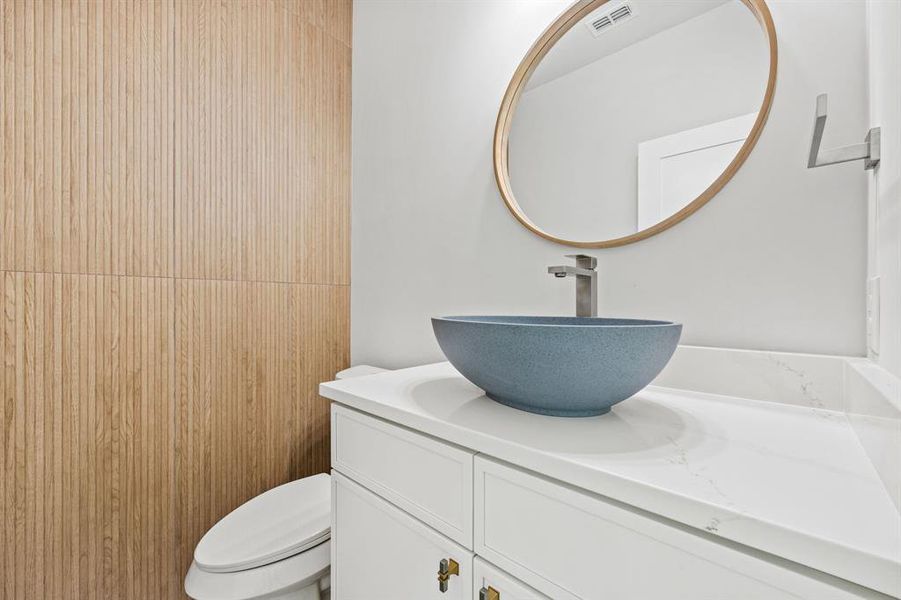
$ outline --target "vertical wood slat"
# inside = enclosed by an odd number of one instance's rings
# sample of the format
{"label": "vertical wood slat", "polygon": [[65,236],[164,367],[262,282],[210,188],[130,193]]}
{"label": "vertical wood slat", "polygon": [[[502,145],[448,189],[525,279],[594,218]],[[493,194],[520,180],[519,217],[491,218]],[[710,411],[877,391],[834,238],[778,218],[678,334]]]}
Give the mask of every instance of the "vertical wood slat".
{"label": "vertical wood slat", "polygon": [[[127,586],[131,598],[171,598],[180,595],[182,573],[175,563],[175,534],[172,513],[174,485],[173,363],[174,339],[171,324],[175,283],[170,279],[5,272],[0,278],[3,354],[3,458],[5,598],[121,598],[130,574],[154,574]],[[132,566],[127,573],[124,553],[130,553]],[[113,540],[128,540],[131,551]]]}
{"label": "vertical wood slat", "polygon": [[331,37],[347,46],[351,46],[352,28],[352,0],[307,0],[294,4],[304,20],[322,31]]}
{"label": "vertical wood slat", "polygon": [[[0,1],[0,303],[0,468],[0,598],[179,598],[192,547],[215,519],[263,489],[328,468],[328,408],[315,389],[348,363],[349,1],[343,0],[213,2],[204,0],[10,0]],[[172,276],[255,281],[179,280]]]}
{"label": "vertical wood slat", "polygon": [[[179,58],[175,79],[180,101],[176,104],[175,271],[179,277],[329,284],[349,284],[349,255],[340,249],[349,245],[350,93],[350,47],[315,25],[337,9],[315,11],[316,3],[261,0],[236,3],[183,2],[177,5],[175,42]],[[349,12],[336,13],[349,20]]]}
{"label": "vertical wood slat", "polygon": [[171,82],[171,14],[175,0],[140,0],[124,3],[114,0],[6,0],[0,4],[3,62],[2,118],[0,122],[0,191],[0,270],[159,276],[172,276],[173,246],[171,165],[173,161],[168,87]]}

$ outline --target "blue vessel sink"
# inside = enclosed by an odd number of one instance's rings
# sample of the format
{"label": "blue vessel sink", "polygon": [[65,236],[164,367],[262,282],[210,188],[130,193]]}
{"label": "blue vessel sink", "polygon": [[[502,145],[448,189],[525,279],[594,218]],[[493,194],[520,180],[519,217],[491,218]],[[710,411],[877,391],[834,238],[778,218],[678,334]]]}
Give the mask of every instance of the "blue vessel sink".
{"label": "blue vessel sink", "polygon": [[442,351],[457,370],[495,401],[521,410],[548,415],[574,417],[600,415],[608,412],[613,405],[627,399],[646,386],[658,375],[672,357],[681,335],[682,324],[651,320],[571,317],[481,316],[433,317],[432,325]]}

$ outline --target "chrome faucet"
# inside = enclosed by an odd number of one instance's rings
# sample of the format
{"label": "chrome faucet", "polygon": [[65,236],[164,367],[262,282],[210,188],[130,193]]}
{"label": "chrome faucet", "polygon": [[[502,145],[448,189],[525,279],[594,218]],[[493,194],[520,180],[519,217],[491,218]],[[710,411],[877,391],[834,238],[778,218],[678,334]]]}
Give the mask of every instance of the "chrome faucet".
{"label": "chrome faucet", "polygon": [[587,255],[578,254],[565,256],[576,259],[576,266],[548,266],[548,273],[560,278],[571,276],[576,277],[576,317],[597,317],[597,259]]}

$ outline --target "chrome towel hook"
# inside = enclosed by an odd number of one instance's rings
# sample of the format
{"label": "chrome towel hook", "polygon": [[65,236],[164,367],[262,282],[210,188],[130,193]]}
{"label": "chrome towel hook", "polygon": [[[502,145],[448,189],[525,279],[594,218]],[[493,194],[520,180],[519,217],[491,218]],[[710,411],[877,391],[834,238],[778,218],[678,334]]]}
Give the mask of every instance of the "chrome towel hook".
{"label": "chrome towel hook", "polygon": [[872,170],[880,163],[880,127],[870,128],[864,143],[850,145],[821,151],[820,147],[827,117],[827,94],[823,93],[818,96],[816,102],[816,110],[812,140],[808,163],[808,169],[857,160],[864,160],[864,170]]}

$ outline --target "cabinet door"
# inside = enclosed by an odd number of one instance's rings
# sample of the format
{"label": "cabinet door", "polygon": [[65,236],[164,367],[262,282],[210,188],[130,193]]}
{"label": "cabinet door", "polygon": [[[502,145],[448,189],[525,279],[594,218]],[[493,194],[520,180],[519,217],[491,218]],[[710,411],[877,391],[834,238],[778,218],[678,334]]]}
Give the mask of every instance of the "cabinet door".
{"label": "cabinet door", "polygon": [[[343,600],[469,600],[472,592],[472,553],[337,472],[332,471],[332,598]],[[447,591],[440,591],[438,574],[441,561],[452,559],[459,565],[459,574],[447,576]]]}
{"label": "cabinet door", "polygon": [[[474,580],[473,589],[473,600],[481,600],[482,595],[487,600],[550,600],[549,598],[478,557],[475,557],[473,565]],[[490,589],[494,594],[487,594]]]}

